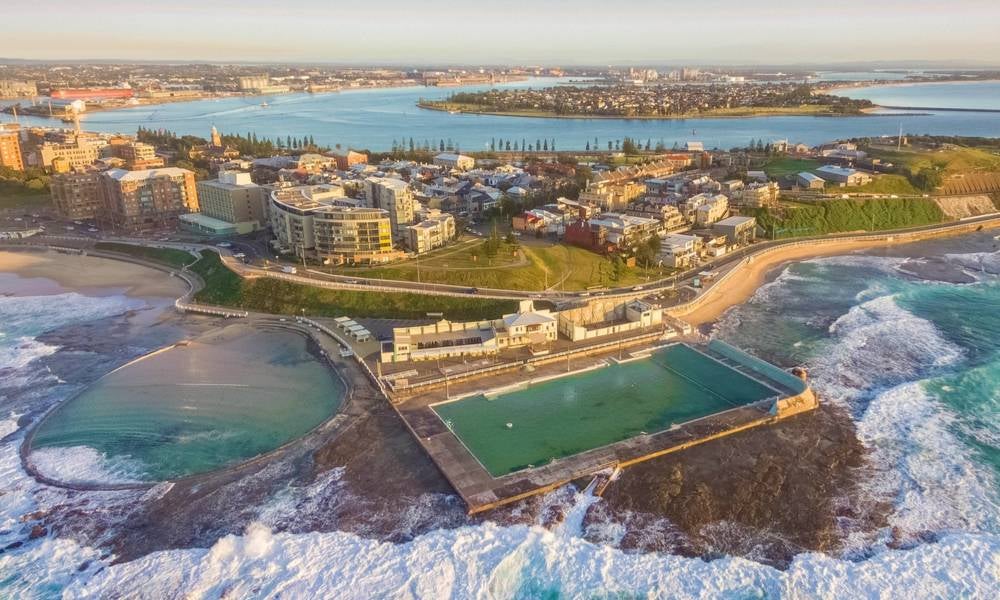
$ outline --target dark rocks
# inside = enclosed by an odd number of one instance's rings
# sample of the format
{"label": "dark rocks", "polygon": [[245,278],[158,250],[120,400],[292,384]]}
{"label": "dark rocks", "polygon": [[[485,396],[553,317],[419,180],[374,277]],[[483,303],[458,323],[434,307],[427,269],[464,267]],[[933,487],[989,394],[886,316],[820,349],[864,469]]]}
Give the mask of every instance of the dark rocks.
{"label": "dark rocks", "polygon": [[[864,515],[851,521],[867,527],[881,518],[882,512],[841,500],[850,496],[864,463],[865,449],[855,437],[853,424],[843,411],[824,405],[818,410],[772,426],[757,428],[628,468],[604,493],[604,510],[612,514],[626,512],[639,513],[668,520],[687,536],[691,551],[706,556],[719,549],[720,543],[733,552],[737,532],[751,540],[758,538],[752,552],[773,563],[784,564],[800,549],[826,551],[835,550],[846,533],[837,517]],[[626,548],[641,538],[648,544],[649,537],[630,531],[621,541]]]}

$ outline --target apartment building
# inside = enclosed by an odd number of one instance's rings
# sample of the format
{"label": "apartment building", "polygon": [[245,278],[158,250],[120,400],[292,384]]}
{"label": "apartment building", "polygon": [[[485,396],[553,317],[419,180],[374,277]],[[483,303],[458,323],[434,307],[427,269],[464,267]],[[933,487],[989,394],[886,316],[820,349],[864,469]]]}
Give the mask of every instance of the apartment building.
{"label": "apartment building", "polygon": [[164,167],[164,160],[156,155],[154,146],[145,143],[134,141],[129,141],[123,144],[112,144],[113,155],[124,160],[127,167],[131,170],[139,170],[159,168]]}
{"label": "apartment building", "polygon": [[101,178],[101,173],[97,171],[80,171],[53,175],[50,184],[53,202],[58,214],[63,218],[72,220],[95,219],[100,218],[104,207]]}
{"label": "apartment building", "polygon": [[102,150],[108,143],[103,138],[82,135],[75,136],[64,142],[44,142],[36,147],[37,165],[46,168],[53,168],[53,161],[62,162],[70,168],[79,170],[91,166],[101,155]]}
{"label": "apartment building", "polygon": [[203,215],[235,225],[238,233],[247,233],[261,229],[267,225],[265,188],[253,183],[249,173],[220,171],[218,178],[214,180],[196,182],[200,207]]}
{"label": "apartment building", "polygon": [[393,248],[391,223],[387,211],[380,209],[344,206],[329,206],[316,211],[313,220],[313,236],[315,247],[316,258],[325,264],[368,264],[389,262],[403,257],[403,253]]}
{"label": "apartment building", "polygon": [[394,240],[402,241],[407,238],[407,227],[413,223],[416,203],[412,191],[407,183],[403,180],[390,178],[368,177],[364,183],[366,206],[373,208],[379,208],[388,212],[391,221]]}
{"label": "apartment building", "polygon": [[23,171],[24,167],[21,150],[20,139],[20,131],[19,126],[12,124],[4,124],[0,126],[0,167],[5,167],[19,171]]}
{"label": "apartment building", "polygon": [[728,213],[729,207],[728,202],[728,198],[721,193],[710,198],[710,199],[696,208],[695,215],[695,223],[697,226],[704,227],[723,219]]}
{"label": "apartment building", "polygon": [[176,226],[179,215],[190,212],[198,212],[199,205],[194,173],[185,169],[173,167],[169,168],[134,171],[111,169],[101,174],[101,183],[104,206],[100,218],[115,229],[132,233],[145,232],[159,228]]}
{"label": "apartment building", "polygon": [[408,249],[419,254],[424,253],[443,246],[454,239],[456,230],[454,216],[436,210],[435,214],[417,223],[407,227],[407,238],[406,245]]}
{"label": "apartment building", "polygon": [[394,249],[390,214],[383,209],[352,206],[349,199],[331,189],[334,186],[299,186],[276,189],[270,193],[268,211],[276,246],[280,251],[294,252],[296,256],[315,259],[330,264],[365,264],[385,262],[401,258],[403,253]]}

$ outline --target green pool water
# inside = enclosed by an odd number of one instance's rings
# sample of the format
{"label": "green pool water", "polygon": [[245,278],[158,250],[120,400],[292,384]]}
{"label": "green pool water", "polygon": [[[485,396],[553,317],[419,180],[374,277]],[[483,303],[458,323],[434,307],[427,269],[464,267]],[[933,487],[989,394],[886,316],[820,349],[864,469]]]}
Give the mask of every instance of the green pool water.
{"label": "green pool water", "polygon": [[774,390],[685,345],[676,344],[655,353],[650,358],[611,366],[530,386],[526,389],[492,397],[478,396],[435,406],[434,410],[494,477],[500,476],[633,437],[644,431],[651,434],[671,426],[777,395]]}
{"label": "green pool water", "polygon": [[[271,450],[302,435],[331,416],[339,407],[345,391],[341,380],[307,350],[305,337],[291,332],[262,332],[239,326],[194,342],[157,353],[106,375],[85,392],[57,409],[40,427],[32,442],[32,453],[39,453],[39,464],[71,464],[83,455],[97,455],[123,479],[145,481],[167,480],[217,469]],[[56,479],[101,480],[101,472],[68,472],[57,465]],[[116,467],[129,465],[125,475]]]}

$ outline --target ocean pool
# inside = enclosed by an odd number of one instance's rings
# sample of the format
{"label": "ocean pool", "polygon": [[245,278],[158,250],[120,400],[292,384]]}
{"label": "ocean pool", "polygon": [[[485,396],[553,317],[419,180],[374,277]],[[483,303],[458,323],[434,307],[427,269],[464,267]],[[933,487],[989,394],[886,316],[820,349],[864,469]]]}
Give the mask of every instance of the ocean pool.
{"label": "ocean pool", "polygon": [[627,439],[641,434],[658,432],[679,424],[779,395],[778,391],[687,345],[675,343],[646,358],[535,384],[521,390],[489,397],[483,395],[435,405],[434,410],[494,478]]}
{"label": "ocean pool", "polygon": [[63,482],[112,483],[164,481],[230,466],[274,449],[302,435],[329,418],[340,405],[346,388],[337,376],[308,351],[306,337],[292,332],[256,331],[244,326],[228,327],[188,343],[154,353],[105,375],[82,393],[54,410],[39,426],[31,442],[30,462],[43,474]]}

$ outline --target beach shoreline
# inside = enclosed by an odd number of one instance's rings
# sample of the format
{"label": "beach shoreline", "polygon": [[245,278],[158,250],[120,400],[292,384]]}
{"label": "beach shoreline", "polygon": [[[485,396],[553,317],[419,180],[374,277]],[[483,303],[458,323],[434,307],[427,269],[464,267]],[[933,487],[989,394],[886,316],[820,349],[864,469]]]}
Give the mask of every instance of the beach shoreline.
{"label": "beach shoreline", "polygon": [[[911,239],[835,240],[818,240],[811,245],[780,247],[750,256],[733,266],[725,275],[725,280],[712,285],[686,309],[682,308],[670,313],[698,328],[715,322],[728,310],[749,300],[761,286],[765,284],[773,272],[795,262],[854,253],[892,247],[939,237],[948,237],[975,233],[971,231],[958,231],[929,232]],[[981,229],[1000,229],[1000,222],[994,221],[982,224]]]}
{"label": "beach shoreline", "polygon": [[[19,283],[20,294],[43,295],[72,291],[87,295],[107,295],[111,293],[123,293],[130,297],[175,299],[184,295],[189,289],[183,279],[172,277],[161,271],[133,263],[105,258],[53,252],[0,250],[0,273],[14,273],[23,280]],[[55,281],[59,287],[54,287],[42,280]]]}

